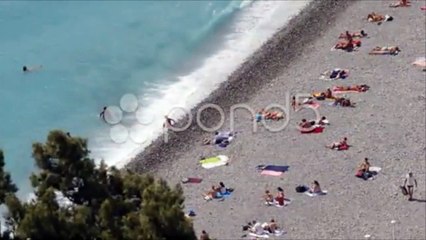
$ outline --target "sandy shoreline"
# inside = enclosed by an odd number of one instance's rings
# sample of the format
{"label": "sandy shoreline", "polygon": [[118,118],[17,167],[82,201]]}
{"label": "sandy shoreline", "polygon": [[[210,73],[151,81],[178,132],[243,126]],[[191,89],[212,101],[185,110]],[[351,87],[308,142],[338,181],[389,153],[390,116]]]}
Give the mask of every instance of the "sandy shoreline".
{"label": "sandy shoreline", "polygon": [[[174,183],[178,183],[182,177],[202,177],[204,182],[194,185],[184,185],[187,208],[195,210],[194,226],[198,232],[204,229],[217,239],[238,239],[242,236],[241,225],[251,220],[268,221],[272,216],[288,233],[281,238],[291,239],[362,239],[368,233],[375,239],[392,239],[391,220],[397,220],[394,236],[398,239],[424,239],[426,235],[425,225],[426,207],[425,202],[408,202],[400,193],[398,187],[407,171],[412,168],[419,184],[415,197],[421,200],[426,200],[425,149],[425,73],[409,64],[417,57],[425,56],[425,13],[418,8],[425,5],[425,1],[413,1],[412,7],[399,9],[388,8],[390,1],[320,1],[312,4],[278,33],[210,96],[205,102],[218,104],[227,112],[231,104],[246,103],[255,108],[261,108],[271,103],[285,103],[285,93],[307,93],[325,89],[334,85],[368,84],[372,89],[366,93],[348,95],[357,104],[357,108],[349,109],[321,106],[319,111],[330,119],[331,124],[323,133],[315,135],[302,135],[293,128],[302,117],[312,117],[312,112],[306,111],[297,113],[291,112],[289,127],[278,133],[269,132],[263,127],[259,127],[256,133],[251,132],[251,120],[248,112],[238,111],[236,117],[237,129],[240,133],[227,149],[222,150],[209,146],[201,146],[200,140],[210,134],[203,132],[193,124],[191,130],[176,134],[165,145],[160,138],[127,166],[139,172],[149,171]],[[351,53],[330,51],[340,33],[346,30],[355,31],[365,30],[371,37],[363,40],[359,51]],[[279,186],[284,188],[286,195],[294,201],[283,209],[263,206],[261,198],[266,187],[273,191]],[[222,181],[236,190],[231,197],[222,202],[205,202],[200,196],[212,185]],[[364,157],[369,157],[372,164],[383,168],[375,181],[363,181],[354,177],[355,168]],[[294,188],[299,184],[308,184],[315,179],[319,181],[324,189],[330,191],[327,196],[312,198],[295,192]],[[215,156],[219,154],[228,155],[232,161],[228,166],[206,170],[197,165],[199,156]],[[350,68],[350,77],[343,81],[328,82],[317,80],[320,73],[333,67]],[[289,165],[291,169],[280,177],[262,176],[254,170],[257,164]],[[397,45],[403,50],[398,56],[369,56],[368,51],[378,45]],[[343,153],[325,149],[324,145],[347,135],[353,148]],[[369,23],[362,19],[373,11],[394,16],[394,21],[378,25]],[[203,116],[210,123],[218,123],[217,112],[212,112]]]}

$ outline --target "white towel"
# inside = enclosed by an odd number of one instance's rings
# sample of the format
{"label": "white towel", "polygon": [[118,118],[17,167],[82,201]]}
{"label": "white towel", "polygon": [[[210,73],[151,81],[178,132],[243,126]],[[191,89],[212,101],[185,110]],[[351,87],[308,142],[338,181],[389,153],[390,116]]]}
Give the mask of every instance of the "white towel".
{"label": "white towel", "polygon": [[305,192],[305,194],[311,197],[319,196],[324,195],[328,194],[327,193],[327,190],[322,190],[322,192],[320,193],[311,193],[308,191]]}

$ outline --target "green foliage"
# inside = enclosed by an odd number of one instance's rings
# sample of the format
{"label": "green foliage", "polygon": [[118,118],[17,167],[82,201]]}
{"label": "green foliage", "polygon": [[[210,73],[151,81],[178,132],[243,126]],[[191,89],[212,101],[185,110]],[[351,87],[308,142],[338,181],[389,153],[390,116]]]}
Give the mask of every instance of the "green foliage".
{"label": "green foliage", "polygon": [[[39,170],[30,177],[31,183],[35,190],[36,199],[28,203],[22,203],[15,197],[16,187],[11,182],[9,174],[3,172],[4,160],[0,151],[0,201],[7,206],[6,223],[17,239],[31,238],[32,240],[45,239],[105,239],[142,240],[196,239],[192,224],[186,219],[182,210],[184,200],[181,187],[177,186],[170,188],[164,180],[156,180],[150,176],[120,171],[113,167],[109,168],[103,161],[97,168],[92,159],[88,157],[87,141],[81,138],[71,137],[60,131],[52,131],[48,136],[46,143],[34,143],[33,148],[33,157]],[[70,204],[60,204],[56,193],[60,193]]]}

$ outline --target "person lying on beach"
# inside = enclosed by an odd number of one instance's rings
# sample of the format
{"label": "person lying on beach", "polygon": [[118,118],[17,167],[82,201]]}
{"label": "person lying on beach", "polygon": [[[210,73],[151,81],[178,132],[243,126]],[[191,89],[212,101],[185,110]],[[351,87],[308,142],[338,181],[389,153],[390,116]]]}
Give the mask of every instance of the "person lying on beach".
{"label": "person lying on beach", "polygon": [[320,185],[318,181],[314,180],[312,183],[311,188],[307,191],[310,193],[321,193],[322,191]]}
{"label": "person lying on beach", "polygon": [[257,122],[261,121],[262,119],[269,120],[280,120],[284,118],[284,114],[282,112],[276,111],[267,111],[263,109],[262,109],[257,113],[256,118]]}
{"label": "person lying on beach", "polygon": [[333,90],[336,91],[352,91],[365,92],[371,88],[367,85],[363,84],[364,85],[360,85],[344,86],[337,86],[333,87]]}
{"label": "person lying on beach", "polygon": [[361,178],[365,180],[367,180],[374,175],[373,174],[373,173],[369,171],[370,166],[371,166],[369,162],[368,158],[365,158],[364,160],[359,166],[357,170],[356,176]]}
{"label": "person lying on beach", "polygon": [[383,22],[392,21],[393,19],[393,17],[388,15],[384,15],[378,14],[374,12],[373,12],[369,14],[368,13],[367,20],[370,22],[378,23],[379,25]]}
{"label": "person lying on beach", "polygon": [[378,46],[374,48],[368,53],[371,55],[396,55],[401,51],[399,47],[397,46],[386,46],[382,47]]}
{"label": "person lying on beach", "polygon": [[334,106],[351,107],[355,107],[355,103],[353,103],[349,100],[351,99],[341,98],[336,98],[334,103],[333,104]]}
{"label": "person lying on beach", "polygon": [[366,34],[364,30],[362,30],[359,32],[350,33],[349,31],[344,32],[346,33],[341,33],[339,37],[339,39],[345,39],[347,40],[355,38],[362,38],[368,36],[367,33]]}
{"label": "person lying on beach", "polygon": [[296,108],[296,99],[294,95],[292,98],[291,105],[294,111]]}
{"label": "person lying on beach", "polygon": [[423,70],[426,70],[426,57],[420,57],[416,59],[412,64],[412,65],[423,68]]}
{"label": "person lying on beach", "polygon": [[339,49],[344,50],[348,52],[355,50],[356,47],[360,47],[361,46],[361,42],[360,40],[356,40],[350,39],[351,40],[347,40],[339,41],[334,47],[334,49]]}
{"label": "person lying on beach", "polygon": [[389,7],[397,8],[398,7],[409,7],[411,6],[409,1],[407,0],[401,0],[395,3],[390,4]]}
{"label": "person lying on beach", "polygon": [[331,145],[326,146],[327,148],[334,149],[340,149],[349,147],[349,145],[347,143],[347,139],[345,136],[341,141],[337,142],[333,142]]}
{"label": "person lying on beach", "polygon": [[22,68],[23,72],[26,73],[37,71],[41,69],[42,69],[42,65],[30,66],[25,66],[25,64]]}

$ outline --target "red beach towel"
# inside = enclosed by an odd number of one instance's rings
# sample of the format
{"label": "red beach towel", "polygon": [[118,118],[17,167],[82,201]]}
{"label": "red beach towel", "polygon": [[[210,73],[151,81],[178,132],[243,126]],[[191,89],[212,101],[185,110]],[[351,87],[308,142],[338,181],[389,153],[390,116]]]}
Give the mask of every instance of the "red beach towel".
{"label": "red beach towel", "polygon": [[317,133],[322,133],[324,129],[324,127],[320,126],[317,127],[313,129],[305,130],[301,129],[303,130],[300,130],[302,134]]}

